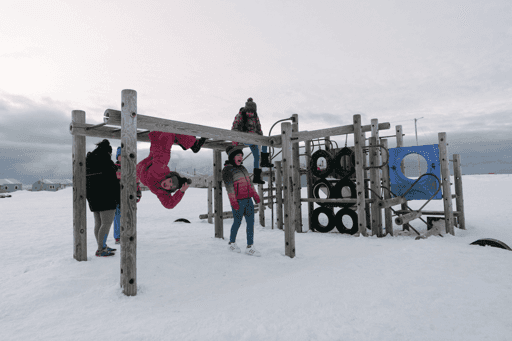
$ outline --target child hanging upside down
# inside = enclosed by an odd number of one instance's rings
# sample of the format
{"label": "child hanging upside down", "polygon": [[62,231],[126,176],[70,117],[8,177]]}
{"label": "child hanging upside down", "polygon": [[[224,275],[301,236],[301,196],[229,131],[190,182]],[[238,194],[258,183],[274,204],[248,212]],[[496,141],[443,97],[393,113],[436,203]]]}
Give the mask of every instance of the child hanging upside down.
{"label": "child hanging upside down", "polygon": [[191,180],[180,176],[177,172],[171,172],[168,167],[170,156],[171,148],[175,142],[185,150],[190,148],[196,154],[205,142],[206,138],[197,139],[192,136],[154,131],[148,134],[151,142],[150,152],[149,156],[137,164],[137,178],[155,194],[165,208],[170,209],[174,208],[181,200],[185,192],[188,188]]}

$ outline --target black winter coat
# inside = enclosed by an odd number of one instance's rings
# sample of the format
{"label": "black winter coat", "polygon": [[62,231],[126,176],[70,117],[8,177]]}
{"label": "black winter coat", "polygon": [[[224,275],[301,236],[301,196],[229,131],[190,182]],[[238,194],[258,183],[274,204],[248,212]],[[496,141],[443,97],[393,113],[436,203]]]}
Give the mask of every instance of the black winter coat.
{"label": "black winter coat", "polygon": [[117,167],[111,159],[110,154],[104,151],[95,150],[88,154],[86,160],[86,196],[91,212],[97,212],[111,210],[115,210],[120,201],[120,184],[116,175]]}

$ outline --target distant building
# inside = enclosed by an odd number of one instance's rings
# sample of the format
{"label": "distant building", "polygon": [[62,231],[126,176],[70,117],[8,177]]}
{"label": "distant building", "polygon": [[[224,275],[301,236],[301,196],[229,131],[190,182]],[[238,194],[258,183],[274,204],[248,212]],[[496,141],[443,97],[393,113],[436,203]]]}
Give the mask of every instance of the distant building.
{"label": "distant building", "polygon": [[57,191],[60,189],[62,189],[73,185],[72,181],[68,179],[41,179],[43,180],[39,180],[32,185],[32,191]]}
{"label": "distant building", "polygon": [[13,192],[18,190],[22,190],[22,184],[20,181],[10,178],[12,179],[0,179],[0,193],[3,192]]}

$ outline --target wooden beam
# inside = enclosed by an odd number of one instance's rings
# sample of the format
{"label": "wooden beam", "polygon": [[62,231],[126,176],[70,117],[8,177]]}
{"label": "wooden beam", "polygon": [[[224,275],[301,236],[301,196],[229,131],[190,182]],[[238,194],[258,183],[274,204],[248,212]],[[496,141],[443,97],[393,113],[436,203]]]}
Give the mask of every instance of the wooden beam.
{"label": "wooden beam", "polygon": [[[87,261],[87,239],[86,200],[86,137],[72,135],[72,160],[73,182],[73,257],[78,261]],[[84,111],[78,110],[72,110],[72,124],[78,124],[85,123],[86,115]]]}
{"label": "wooden beam", "polygon": [[208,181],[208,212],[207,216],[208,220],[208,223],[213,224],[213,193],[212,195],[213,187],[213,181]]}
{"label": "wooden beam", "polygon": [[356,209],[358,217],[358,232],[364,236],[367,236],[366,226],[365,197],[365,190],[364,186],[365,172],[363,166],[364,162],[363,160],[364,156],[363,149],[365,141],[361,127],[361,114],[353,115],[354,138],[355,167],[357,200]]}
{"label": "wooden beam", "polygon": [[444,206],[445,218],[446,233],[454,234],[454,225],[453,210],[451,190],[451,181],[449,167],[449,161],[447,149],[446,133],[443,132],[438,133],[439,149],[439,156],[441,167],[443,206]]}
{"label": "wooden beam", "polygon": [[404,197],[397,197],[393,198],[386,198],[386,199],[382,201],[378,201],[377,205],[382,209],[391,207],[396,205],[401,204],[407,201]]}
{"label": "wooden beam", "polygon": [[123,293],[128,296],[135,296],[137,293],[136,248],[137,244],[137,230],[136,226],[137,220],[136,194],[137,190],[136,172],[137,158],[137,94],[135,90],[122,90],[121,143],[121,200],[120,207],[122,207],[121,212],[121,284],[123,289]]}
{"label": "wooden beam", "polygon": [[[321,138],[328,136],[333,136],[349,134],[354,134],[354,125],[347,125],[331,128],[322,129],[311,131],[304,131],[291,134],[293,142],[297,142],[311,140]],[[390,129],[390,123],[380,123],[378,126],[378,130],[383,130]],[[366,125],[361,127],[361,131],[364,132],[371,131],[372,127],[371,125]]]}
{"label": "wooden beam", "polygon": [[[382,184],[384,188],[383,191],[383,197],[385,201],[391,200],[391,195],[389,190],[390,188],[390,180],[389,169],[388,165],[381,168],[382,172]],[[386,234],[393,236],[393,226],[392,213],[390,207],[382,207],[379,202],[379,207],[384,208],[385,224],[385,228]],[[381,143],[387,150],[388,146],[388,142],[387,139],[381,139]],[[405,201],[405,198],[402,199]]]}
{"label": "wooden beam", "polygon": [[[244,133],[236,131],[177,121],[149,116],[139,115],[138,118],[138,128],[147,129],[153,131],[160,131],[179,134],[197,136],[216,139],[240,142],[246,144],[250,144],[272,146],[276,146],[274,142],[278,138],[266,137],[251,133]],[[105,112],[105,121],[110,125],[120,125],[120,112],[116,110],[108,109]]]}
{"label": "wooden beam", "polygon": [[[301,202],[320,203],[330,203],[334,204],[341,203],[357,203],[359,199],[351,199],[353,198],[347,199],[328,199],[308,198],[301,198]],[[365,202],[369,203],[373,203],[374,199],[367,198],[366,197]]]}
{"label": "wooden beam", "polygon": [[[299,143],[292,141],[292,153],[293,165],[292,170],[293,190],[292,188],[293,196],[292,205],[296,206],[295,207],[295,216],[294,218],[296,222],[295,226],[296,232],[301,233],[303,232],[301,212],[301,191],[300,168]],[[293,114],[292,133],[297,133],[299,129],[299,119],[297,114]]]}
{"label": "wooden beam", "polygon": [[460,212],[457,218],[458,224],[460,229],[465,229],[464,201],[463,198],[462,176],[461,167],[461,158],[459,154],[453,154],[454,183],[455,187],[456,199],[456,210]]}
{"label": "wooden beam", "polygon": [[[423,210],[421,211],[424,216],[444,216],[446,212],[442,211],[425,211]],[[409,210],[396,210],[395,213],[398,214],[406,214],[412,212]],[[453,211],[454,216],[458,216],[462,213],[458,211]]]}
{"label": "wooden beam", "polygon": [[[382,211],[377,204],[371,204],[371,222],[372,234],[380,237],[384,237],[382,226]],[[370,186],[371,190],[370,197],[378,202],[381,191],[381,185],[380,168],[370,168]],[[370,146],[376,146],[379,144],[378,123],[378,119],[372,119],[371,122],[372,129],[371,131]],[[379,155],[380,148],[369,148],[369,156],[370,166],[375,167],[379,166],[381,164],[380,159],[380,153]]]}
{"label": "wooden beam", "polygon": [[213,150],[213,170],[214,200],[215,231],[215,238],[219,238],[224,239],[223,232],[223,219],[222,215],[223,211],[222,190],[222,159],[220,150]]}
{"label": "wooden beam", "polygon": [[[397,148],[405,146],[403,144],[403,135],[402,126],[398,125],[394,128],[396,128],[396,140]],[[400,166],[401,171],[405,176],[405,170],[403,160]],[[407,200],[405,203],[401,205],[402,210],[407,210],[408,205],[407,204]],[[410,226],[410,225],[406,223],[406,224],[403,225],[404,230],[409,230]]]}
{"label": "wooden beam", "polygon": [[395,218],[395,223],[398,225],[402,225],[409,222],[422,216],[422,212],[418,211],[413,211],[411,212],[406,214],[399,217]]}
{"label": "wooden beam", "polygon": [[[305,143],[306,162],[307,176],[307,194],[308,198],[313,198],[313,175],[310,167],[312,150],[311,145],[311,140],[306,140]],[[310,231],[313,231],[312,224],[312,217],[314,209],[314,202],[308,202],[308,226]]]}
{"label": "wooden beam", "polygon": [[284,212],[285,220],[285,254],[291,258],[295,258],[295,248],[296,214],[296,207],[293,203],[294,188],[293,183],[293,162],[291,137],[292,131],[291,123],[287,122],[281,123],[282,140],[283,144],[282,148],[283,176],[283,181],[285,196]]}
{"label": "wooden beam", "polygon": [[276,177],[276,194],[277,198],[276,209],[276,216],[277,228],[283,230],[284,221],[283,218],[283,195],[282,176],[282,172],[281,161],[275,161]]}

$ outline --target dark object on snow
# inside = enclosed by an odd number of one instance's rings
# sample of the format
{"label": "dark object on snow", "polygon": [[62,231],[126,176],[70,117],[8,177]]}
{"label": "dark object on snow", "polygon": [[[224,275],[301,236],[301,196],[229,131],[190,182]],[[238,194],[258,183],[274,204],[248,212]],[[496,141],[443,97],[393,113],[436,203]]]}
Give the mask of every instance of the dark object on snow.
{"label": "dark object on snow", "polygon": [[480,239],[470,244],[471,245],[490,246],[504,249],[512,251],[512,249],[504,243],[498,240],[489,238],[484,238],[486,239]]}
{"label": "dark object on snow", "polygon": [[174,221],[175,222],[179,222],[190,223],[190,221],[184,218],[180,218]]}
{"label": "dark object on snow", "polygon": [[[326,233],[331,231],[335,226],[335,218],[334,213],[332,209],[327,207],[318,207],[313,211],[312,218],[312,226],[313,230],[323,233]],[[323,225],[319,220],[319,216],[323,213],[327,216],[328,220],[328,221],[327,225]]]}

